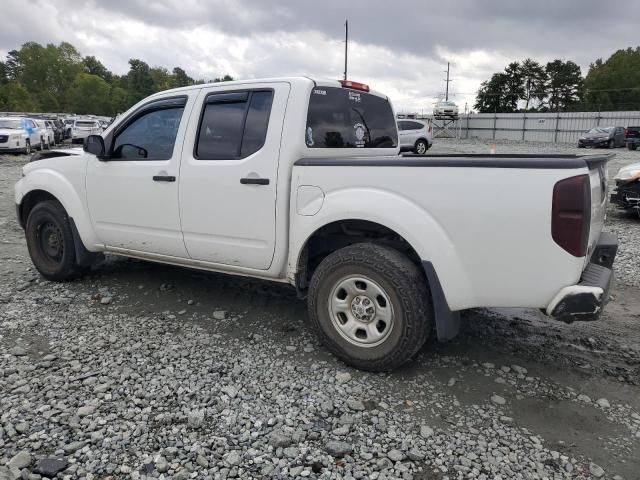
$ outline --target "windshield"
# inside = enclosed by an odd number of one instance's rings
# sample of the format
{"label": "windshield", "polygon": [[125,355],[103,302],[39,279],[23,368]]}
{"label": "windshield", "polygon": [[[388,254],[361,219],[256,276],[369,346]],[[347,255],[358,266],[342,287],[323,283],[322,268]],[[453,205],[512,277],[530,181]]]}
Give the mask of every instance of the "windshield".
{"label": "windshield", "polygon": [[76,126],[85,127],[91,127],[95,126],[95,123],[90,121],[76,121],[75,124]]}
{"label": "windshield", "polygon": [[595,127],[588,131],[587,133],[594,134],[606,134],[610,133],[613,129],[613,127]]}
{"label": "windshield", "polygon": [[9,129],[22,129],[21,119],[0,119],[0,128]]}
{"label": "windshield", "polygon": [[387,99],[368,93],[337,87],[317,87],[311,91],[305,136],[306,145],[310,148],[395,148],[397,144],[397,129],[391,106]]}
{"label": "windshield", "polygon": [[455,103],[450,101],[444,101],[439,103],[441,104],[439,105],[444,106],[455,106]]}

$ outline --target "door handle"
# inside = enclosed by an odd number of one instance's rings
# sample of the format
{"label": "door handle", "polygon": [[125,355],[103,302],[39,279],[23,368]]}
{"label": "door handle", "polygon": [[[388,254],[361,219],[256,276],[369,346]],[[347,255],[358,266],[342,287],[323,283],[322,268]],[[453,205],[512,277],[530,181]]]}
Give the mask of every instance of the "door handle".
{"label": "door handle", "polygon": [[174,182],[176,181],[176,177],[175,176],[163,175],[155,175],[157,176],[153,176],[153,180],[155,181]]}
{"label": "door handle", "polygon": [[270,181],[269,179],[265,178],[258,178],[244,177],[240,179],[240,183],[244,185],[250,184],[257,185],[269,185]]}

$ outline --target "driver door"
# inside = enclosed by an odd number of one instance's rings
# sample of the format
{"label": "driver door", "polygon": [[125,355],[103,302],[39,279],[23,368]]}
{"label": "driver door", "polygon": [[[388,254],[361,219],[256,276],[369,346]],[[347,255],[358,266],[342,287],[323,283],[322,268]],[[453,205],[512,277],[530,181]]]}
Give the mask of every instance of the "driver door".
{"label": "driver door", "polygon": [[88,205],[93,225],[97,235],[108,250],[124,252],[139,252],[183,258],[187,257],[181,230],[178,201],[178,178],[181,151],[189,112],[191,108],[196,91],[185,95],[154,100],[136,110],[105,138],[105,145],[110,157],[104,162],[93,156],[89,157],[86,184]]}

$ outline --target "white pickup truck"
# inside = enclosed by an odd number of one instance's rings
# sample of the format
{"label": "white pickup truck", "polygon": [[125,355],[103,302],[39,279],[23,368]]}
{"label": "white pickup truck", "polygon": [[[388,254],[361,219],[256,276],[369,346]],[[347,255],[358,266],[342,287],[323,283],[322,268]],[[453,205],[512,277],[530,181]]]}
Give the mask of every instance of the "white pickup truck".
{"label": "white pickup truck", "polygon": [[342,360],[361,369],[386,370],[404,363],[420,349],[433,329],[441,340],[452,338],[459,329],[459,311],[476,307],[532,307],[562,321],[597,319],[607,298],[617,246],[616,238],[602,232],[607,196],[606,155],[398,155],[398,136],[394,112],[388,98],[359,83],[317,80],[304,77],[226,82],[182,88],[158,93],[136,104],[101,135],[88,136],[83,152],[50,152],[23,167],[23,177],[15,186],[15,202],[33,263],[45,278],[60,281],[74,277],[104,252],[169,264],[289,283],[308,299],[309,318],[324,344]]}

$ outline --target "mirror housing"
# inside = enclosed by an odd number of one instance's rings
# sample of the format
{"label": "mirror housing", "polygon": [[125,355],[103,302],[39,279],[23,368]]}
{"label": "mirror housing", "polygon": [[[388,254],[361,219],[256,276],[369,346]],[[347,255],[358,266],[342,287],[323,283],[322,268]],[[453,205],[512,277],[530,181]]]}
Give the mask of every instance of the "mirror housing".
{"label": "mirror housing", "polygon": [[105,159],[105,145],[103,137],[100,135],[89,135],[85,140],[83,146],[83,150],[88,153],[95,155],[99,159]]}

